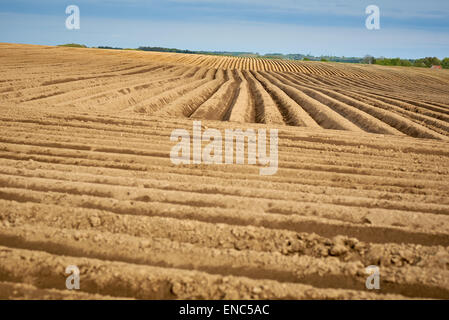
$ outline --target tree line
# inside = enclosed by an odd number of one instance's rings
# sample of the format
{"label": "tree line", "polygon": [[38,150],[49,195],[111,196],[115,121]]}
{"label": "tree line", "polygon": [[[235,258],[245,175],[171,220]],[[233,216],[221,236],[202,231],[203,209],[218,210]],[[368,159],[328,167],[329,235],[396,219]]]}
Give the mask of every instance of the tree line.
{"label": "tree line", "polygon": [[375,58],[371,56],[367,55],[362,61],[362,63],[367,64],[373,64],[389,66],[408,66],[408,67],[412,66],[416,67],[429,68],[433,66],[440,66],[445,69],[449,69],[449,56],[441,60],[436,57],[428,57],[417,59],[411,59],[389,58],[382,57],[380,58]]}

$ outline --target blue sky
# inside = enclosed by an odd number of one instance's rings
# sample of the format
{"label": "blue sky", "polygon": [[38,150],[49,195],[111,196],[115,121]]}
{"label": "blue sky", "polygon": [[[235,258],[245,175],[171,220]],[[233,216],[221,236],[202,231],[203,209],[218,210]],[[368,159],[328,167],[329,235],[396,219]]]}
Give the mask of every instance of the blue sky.
{"label": "blue sky", "polygon": [[[127,0],[38,0],[0,0],[0,42],[54,45],[73,42],[94,46],[102,45],[133,48],[146,45],[198,50],[204,50],[297,53],[310,53],[314,55],[361,56],[368,54],[378,56],[413,58],[428,56],[449,57],[449,0],[308,0]],[[381,15],[381,30],[366,30],[365,25],[365,8],[370,4],[378,5]],[[66,30],[65,25],[66,16],[65,9],[69,5],[78,5],[81,13],[81,30]]]}

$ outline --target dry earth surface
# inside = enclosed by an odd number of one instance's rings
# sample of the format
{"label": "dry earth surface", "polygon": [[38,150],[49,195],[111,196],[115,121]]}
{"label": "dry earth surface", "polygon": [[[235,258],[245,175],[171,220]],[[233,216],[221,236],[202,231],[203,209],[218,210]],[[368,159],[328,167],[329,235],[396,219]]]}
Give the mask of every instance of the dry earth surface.
{"label": "dry earth surface", "polygon": [[[441,70],[312,62],[301,62],[162,53],[0,44],[0,298],[92,299],[105,298],[182,299],[370,299],[449,298],[449,71]],[[172,165],[170,133],[177,128],[192,130],[193,119],[201,119],[203,126],[223,131],[227,128],[279,128],[279,171],[273,176],[260,176],[257,165]],[[65,289],[65,267],[76,264],[81,270],[81,290],[74,292]],[[365,266],[380,265],[381,290],[366,290]]]}

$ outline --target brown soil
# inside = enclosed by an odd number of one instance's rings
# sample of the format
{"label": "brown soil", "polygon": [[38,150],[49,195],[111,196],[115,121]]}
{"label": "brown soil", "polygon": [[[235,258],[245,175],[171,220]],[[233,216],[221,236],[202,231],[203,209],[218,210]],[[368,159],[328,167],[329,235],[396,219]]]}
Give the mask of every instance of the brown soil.
{"label": "brown soil", "polygon": [[[173,54],[0,44],[0,269],[0,299],[91,299],[106,298],[179,299],[370,299],[449,298],[449,71],[439,70]],[[279,170],[274,176],[260,176],[258,165],[173,165],[169,159],[171,130],[183,128],[191,133],[193,120],[201,120],[204,127],[224,130],[230,128],[279,128]],[[65,287],[67,265],[77,265],[81,272],[81,291],[68,291]],[[366,290],[366,266],[380,265],[382,290]]]}

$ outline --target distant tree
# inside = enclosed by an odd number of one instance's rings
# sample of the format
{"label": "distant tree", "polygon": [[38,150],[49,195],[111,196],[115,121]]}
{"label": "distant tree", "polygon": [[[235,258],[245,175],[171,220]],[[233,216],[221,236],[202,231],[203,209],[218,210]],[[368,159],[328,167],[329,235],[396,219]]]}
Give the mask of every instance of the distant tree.
{"label": "distant tree", "polygon": [[441,60],[436,57],[433,57],[431,61],[431,64],[434,65],[441,65]]}
{"label": "distant tree", "polygon": [[[378,58],[375,63],[380,65],[391,66],[403,66],[408,67],[413,65],[411,61],[409,60],[397,58]],[[423,66],[425,66],[424,63]]]}
{"label": "distant tree", "polygon": [[119,50],[123,50],[123,48],[117,47],[103,46],[99,46],[96,48],[100,49],[104,49]]}
{"label": "distant tree", "polygon": [[309,58],[305,57],[304,56],[303,61],[311,61]]}
{"label": "distant tree", "polygon": [[321,58],[320,61],[323,62],[327,62],[330,61],[325,58]]}
{"label": "distant tree", "polygon": [[65,44],[59,45],[57,46],[63,47],[67,47],[82,48],[87,48],[87,46],[85,45],[74,43],[68,43],[70,44]]}
{"label": "distant tree", "polygon": [[449,69],[449,57],[444,58],[441,62],[441,66],[445,69]]}
{"label": "distant tree", "polygon": [[365,55],[365,56],[362,61],[363,64],[374,64],[376,63],[376,59],[373,56],[369,55]]}
{"label": "distant tree", "polygon": [[390,65],[393,66],[400,66],[401,64],[401,59],[399,58],[392,58],[394,59],[390,59]]}
{"label": "distant tree", "polygon": [[420,61],[423,59],[417,59],[419,60],[415,60],[413,64],[413,66],[418,67],[426,67],[426,66],[423,61]]}
{"label": "distant tree", "polygon": [[441,61],[436,57],[427,57],[425,58],[424,58],[416,60],[418,63],[423,63],[426,67],[430,68],[433,65],[441,65]]}
{"label": "distant tree", "polygon": [[400,60],[400,64],[401,66],[405,66],[407,67],[412,66],[412,63],[408,60]]}
{"label": "distant tree", "polygon": [[394,63],[396,63],[395,59],[385,58],[381,58],[383,59],[377,59],[375,63],[381,65],[388,66],[392,66],[397,65]]}

